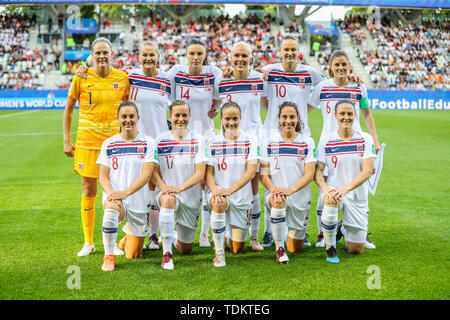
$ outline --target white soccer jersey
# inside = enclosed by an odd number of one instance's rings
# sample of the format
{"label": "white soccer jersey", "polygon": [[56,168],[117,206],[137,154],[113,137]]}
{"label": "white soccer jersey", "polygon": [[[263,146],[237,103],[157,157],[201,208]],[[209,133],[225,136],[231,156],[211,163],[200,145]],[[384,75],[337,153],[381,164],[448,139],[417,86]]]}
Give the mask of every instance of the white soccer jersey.
{"label": "white soccer jersey", "polygon": [[312,68],[302,64],[298,64],[296,68],[293,72],[285,72],[280,62],[276,64],[269,64],[262,68],[268,75],[268,87],[266,95],[269,101],[268,112],[264,124],[264,128],[268,130],[274,129],[278,129],[278,116],[279,106],[286,101],[297,103],[300,117],[304,125],[303,135],[311,136],[311,133],[308,124],[307,102],[311,92],[312,87],[316,85],[325,78],[318,72]]}
{"label": "white soccer jersey", "polygon": [[[181,141],[177,141],[173,136],[171,130],[160,135],[156,138],[157,160],[163,181],[167,185],[172,185],[176,186],[181,184],[193,175],[195,171],[195,165],[207,161],[205,154],[205,144],[202,137],[190,131],[186,137]],[[184,204],[191,208],[198,208],[201,204],[201,186],[200,183],[178,194]]]}
{"label": "white soccer jersey", "polygon": [[201,73],[196,76],[191,76],[189,73],[189,66],[185,65],[174,65],[168,72],[171,77],[174,81],[174,99],[186,101],[190,105],[191,115],[189,126],[189,130],[203,134],[207,133],[210,134],[214,134],[214,123],[212,119],[208,117],[208,112],[212,106],[212,100],[215,99],[219,100],[219,97],[215,87],[215,83],[221,74],[221,70],[214,66],[203,66]]}
{"label": "white soccer jersey", "polygon": [[247,131],[251,130],[256,132],[262,127],[262,123],[260,113],[260,100],[264,90],[267,86],[263,78],[263,74],[252,70],[246,79],[242,80],[238,80],[234,77],[226,79],[221,77],[218,80],[216,85],[219,96],[223,103],[230,102],[235,102],[241,107],[241,121],[239,127],[242,131]]}
{"label": "white soccer jersey", "polygon": [[326,137],[330,133],[336,131],[338,128],[338,124],[335,115],[335,106],[337,102],[344,99],[349,100],[355,103],[355,113],[356,117],[353,124],[353,128],[358,131],[361,131],[359,114],[360,108],[360,102],[362,99],[367,97],[367,88],[363,85],[358,85],[355,83],[349,83],[346,87],[342,88],[338,87],[334,82],[333,79],[328,79],[319,83],[314,89],[309,99],[308,103],[313,106],[321,109],[323,117],[323,127],[321,135],[321,139]]}
{"label": "white soccer jersey", "polygon": [[[211,138],[208,143],[207,152],[209,158],[208,165],[214,167],[215,182],[218,188],[229,188],[239,180],[243,176],[247,169],[247,162],[251,160],[260,160],[260,151],[255,137],[251,137],[242,132],[236,142],[232,143],[227,142],[222,133]],[[237,207],[248,207],[252,203],[253,196],[250,182],[227,198]]]}
{"label": "white soccer jersey", "polygon": [[[351,140],[345,141],[341,138],[336,131],[328,135],[318,147],[318,161],[326,164],[328,168],[328,173],[327,184],[332,187],[339,188],[343,187],[349,183],[361,172],[363,160],[367,158],[376,157],[372,137],[368,134],[364,132],[355,130]],[[368,191],[366,183],[363,184],[351,191],[348,195],[350,199],[356,199],[360,201],[368,200]]]}
{"label": "white soccer jersey", "polygon": [[[97,165],[102,165],[110,168],[110,181],[112,190],[122,191],[129,187],[135,180],[141,176],[142,172],[142,167],[144,162],[154,162],[155,144],[154,140],[149,137],[139,133],[135,139],[131,142],[125,142],[119,133],[107,139],[103,142],[99,156],[97,160]],[[123,201],[126,207],[132,211],[142,213],[147,212],[147,208],[150,198],[148,186],[146,185],[139,190],[125,199]],[[103,191],[103,202],[107,200],[107,195]]]}
{"label": "white soccer jersey", "polygon": [[[316,162],[316,156],[315,143],[311,137],[298,134],[294,141],[288,143],[283,140],[280,133],[272,135],[270,138],[265,139],[262,150],[262,161],[269,164],[271,180],[275,186],[288,188],[295,184],[305,174],[304,170],[305,164],[312,162]],[[309,184],[303,188],[290,196],[298,207],[304,210],[309,209],[309,202],[311,198],[311,193]]]}
{"label": "white soccer jersey", "polygon": [[130,87],[129,100],[137,105],[140,119],[137,125],[138,131],[154,139],[160,134],[169,130],[167,122],[167,110],[171,101],[173,86],[170,76],[166,73],[158,70],[158,75],[155,77],[149,77],[144,74],[142,70],[134,69],[129,72]]}

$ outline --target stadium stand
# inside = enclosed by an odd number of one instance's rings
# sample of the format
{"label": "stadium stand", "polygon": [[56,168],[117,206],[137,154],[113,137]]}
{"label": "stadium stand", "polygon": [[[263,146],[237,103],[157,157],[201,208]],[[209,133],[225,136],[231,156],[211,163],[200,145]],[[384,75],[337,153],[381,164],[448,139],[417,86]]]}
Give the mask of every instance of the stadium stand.
{"label": "stadium stand", "polygon": [[[448,90],[450,69],[448,63],[450,44],[450,23],[444,22],[438,24],[426,22],[416,25],[401,26],[383,18],[379,28],[366,24],[367,16],[349,16],[335,22],[341,31],[337,47],[327,36],[322,39],[320,49],[313,58],[309,57],[308,35],[295,21],[285,24],[282,20],[276,21],[270,15],[259,17],[255,14],[249,14],[246,18],[223,16],[201,16],[183,23],[166,15],[150,13],[144,17],[131,17],[126,20],[104,19],[100,25],[99,35],[108,37],[113,43],[115,50],[113,65],[119,69],[138,66],[139,43],[145,40],[155,41],[159,44],[161,53],[160,69],[167,70],[174,64],[186,64],[185,45],[189,38],[197,36],[205,40],[208,48],[208,63],[222,68],[226,63],[231,46],[234,42],[242,40],[253,44],[254,68],[278,61],[277,52],[272,48],[277,48],[282,35],[289,33],[297,33],[301,46],[301,53],[299,57],[303,63],[320,68],[322,73],[327,74],[328,60],[333,50],[338,48],[345,49],[351,47],[349,56],[356,73],[362,74],[367,87],[378,89],[407,90]],[[36,23],[36,16],[12,15],[0,16],[0,89],[43,89],[50,84],[57,88],[69,88],[76,67],[85,63],[81,61],[63,61],[64,46],[56,31],[62,30],[61,13],[54,25],[50,25],[50,17],[46,25]],[[86,38],[80,43],[72,43],[73,49],[90,50],[90,40]],[[33,32],[38,27],[37,45],[33,41]]]}

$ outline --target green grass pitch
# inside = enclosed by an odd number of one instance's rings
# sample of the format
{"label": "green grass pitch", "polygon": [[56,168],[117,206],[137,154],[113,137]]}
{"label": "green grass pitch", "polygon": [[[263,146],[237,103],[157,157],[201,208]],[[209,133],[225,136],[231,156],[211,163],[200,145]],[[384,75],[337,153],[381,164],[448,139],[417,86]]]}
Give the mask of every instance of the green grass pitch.
{"label": "green grass pitch", "polygon": [[[0,299],[147,299],[232,300],[236,299],[265,300],[336,299],[450,299],[449,212],[450,200],[450,113],[434,111],[373,111],[380,141],[386,143],[384,167],[376,196],[370,196],[370,217],[369,230],[377,250],[366,250],[360,257],[347,254],[343,242],[337,246],[341,264],[327,264],[324,259],[324,249],[306,248],[300,254],[289,254],[290,262],[287,266],[276,264],[274,247],[266,249],[261,253],[254,253],[247,249],[243,254],[235,255],[227,251],[227,267],[218,269],[212,266],[213,249],[199,248],[196,242],[193,252],[187,256],[174,253],[175,269],[171,272],[160,269],[162,251],[144,251],[142,259],[128,260],[124,256],[116,258],[116,271],[109,273],[100,271],[103,255],[101,235],[102,208],[101,197],[97,197],[95,233],[94,239],[97,251],[88,257],[79,258],[76,254],[81,248],[83,240],[79,208],[81,187],[79,178],[73,171],[73,159],[66,158],[62,150],[62,110],[33,112],[11,111],[0,112],[0,276]],[[315,208],[317,199],[317,186],[313,183],[309,233],[311,241],[315,242],[317,231]],[[312,111],[309,122],[316,143],[322,127],[320,111]],[[262,215],[260,233],[261,239],[265,220]],[[79,276],[79,289],[73,276]]]}

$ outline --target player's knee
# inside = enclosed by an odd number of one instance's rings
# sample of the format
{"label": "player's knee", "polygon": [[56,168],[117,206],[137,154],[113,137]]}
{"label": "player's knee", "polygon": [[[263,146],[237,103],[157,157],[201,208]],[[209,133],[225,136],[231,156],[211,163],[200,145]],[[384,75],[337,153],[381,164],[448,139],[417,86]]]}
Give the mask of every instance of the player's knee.
{"label": "player's knee", "polygon": [[224,213],[227,209],[228,205],[227,200],[221,203],[215,202],[212,198],[210,202],[212,210],[217,213]]}
{"label": "player's knee", "polygon": [[174,209],[176,205],[176,199],[174,196],[168,195],[161,195],[159,198],[160,206],[164,208]]}
{"label": "player's knee", "polygon": [[290,253],[294,253],[299,252],[301,251],[303,246],[304,240],[300,240],[292,238],[289,236],[287,239],[286,243],[287,249]]}
{"label": "player's knee", "polygon": [[243,251],[244,250],[245,242],[242,242],[234,241],[230,239],[229,244],[230,250],[235,254],[237,254]]}
{"label": "player's knee", "polygon": [[275,201],[273,197],[270,198],[270,203],[269,203],[272,208],[278,209],[282,209],[286,207],[286,201],[282,200],[284,201]]}
{"label": "player's knee", "polygon": [[128,260],[129,259],[135,259],[140,257],[141,253],[139,250],[125,250],[125,254]]}
{"label": "player's knee", "polygon": [[346,242],[346,246],[349,253],[351,254],[360,255],[364,252],[365,244],[363,243],[356,243]]}
{"label": "player's knee", "polygon": [[187,254],[191,252],[192,252],[193,247],[193,243],[184,243],[178,240],[177,241],[177,249],[179,253],[183,254]]}

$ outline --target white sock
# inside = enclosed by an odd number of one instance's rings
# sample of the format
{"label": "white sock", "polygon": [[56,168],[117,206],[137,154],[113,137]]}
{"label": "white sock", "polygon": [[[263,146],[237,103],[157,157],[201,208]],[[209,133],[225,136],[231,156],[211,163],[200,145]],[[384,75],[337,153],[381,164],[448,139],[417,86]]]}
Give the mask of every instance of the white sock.
{"label": "white sock", "polygon": [[159,213],[160,215],[158,208],[155,203],[155,191],[150,191],[152,199],[151,203],[150,220],[150,236],[154,234],[158,236],[159,230]]}
{"label": "white sock", "polygon": [[202,218],[201,235],[208,235],[211,223],[211,215],[209,211],[208,211],[206,195],[205,191],[202,191]]}
{"label": "white sock", "polygon": [[265,233],[271,233],[271,209],[266,205],[268,204],[264,204],[265,223],[264,232]]}
{"label": "white sock", "polygon": [[105,209],[104,212],[102,226],[103,243],[104,247],[105,255],[113,255],[118,233],[118,226],[119,222],[118,221],[120,214],[118,211],[111,209]]}
{"label": "white sock", "polygon": [[277,250],[280,246],[284,248],[284,242],[286,238],[286,210],[285,208],[281,209],[273,208],[271,210],[271,226],[272,236],[275,243]]}
{"label": "white sock", "polygon": [[253,204],[250,222],[250,237],[253,238],[258,238],[259,228],[260,224],[261,210],[261,206],[260,202],[259,193],[257,193],[257,194],[253,196]]}
{"label": "white sock", "polygon": [[172,246],[174,233],[175,223],[174,213],[174,209],[161,208],[159,218],[162,245],[163,247],[163,253],[169,252],[172,253]]}
{"label": "white sock", "polygon": [[344,239],[345,238],[347,237],[347,231],[344,225],[342,223],[340,230],[343,235]]}
{"label": "white sock", "polygon": [[336,247],[336,238],[338,218],[338,208],[334,207],[324,206],[322,213],[322,221],[321,219],[322,230],[326,246],[326,249],[330,248],[331,246]]}
{"label": "white sock", "polygon": [[226,220],[225,213],[219,214],[212,211],[211,214],[211,226],[212,236],[216,250],[216,253],[221,254],[225,253],[224,252],[224,238],[226,226]]}

